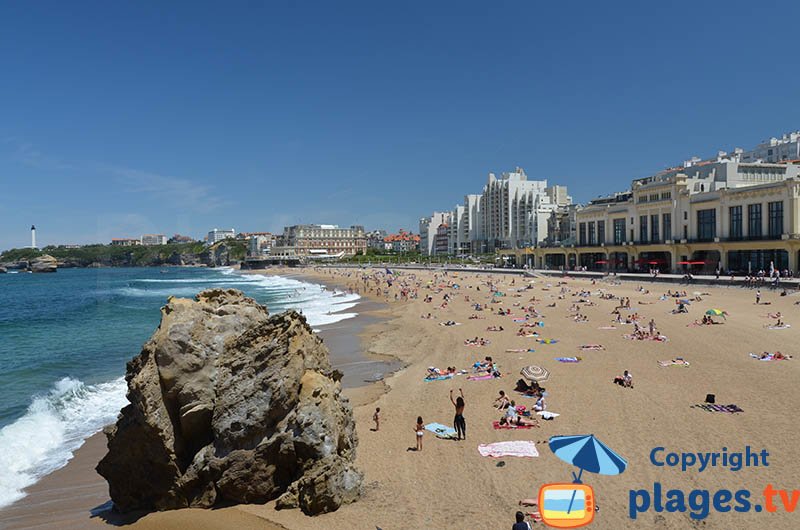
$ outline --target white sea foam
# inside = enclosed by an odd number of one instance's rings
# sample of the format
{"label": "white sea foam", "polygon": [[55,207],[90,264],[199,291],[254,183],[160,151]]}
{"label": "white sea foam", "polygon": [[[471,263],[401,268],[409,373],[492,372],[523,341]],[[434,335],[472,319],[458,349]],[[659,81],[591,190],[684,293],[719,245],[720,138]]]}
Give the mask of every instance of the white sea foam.
{"label": "white sea foam", "polygon": [[0,429],[0,509],[25,496],[23,490],[43,476],[64,466],[88,437],[102,429],[104,425],[114,422],[121,408],[128,403],[125,397],[126,385],[123,377],[112,381],[93,385],[86,385],[75,379],[65,378],[56,382],[48,394],[35,397],[25,414],[14,422]]}
{"label": "white sea foam", "polygon": [[[320,285],[280,276],[246,275],[237,273],[233,268],[226,267],[214,269],[220,275],[215,277],[169,279],[167,278],[133,280],[128,287],[121,288],[119,292],[125,296],[138,297],[161,297],[165,299],[169,296],[191,297],[198,293],[204,285],[214,285],[222,287],[239,287],[252,295],[260,292],[275,300],[266,303],[271,312],[277,312],[289,309],[294,309],[303,313],[311,326],[327,325],[358,316],[357,312],[344,312],[358,305],[359,295],[329,290]],[[174,287],[166,286],[175,283]],[[197,284],[192,287],[187,284]],[[147,284],[153,285],[148,289]]]}

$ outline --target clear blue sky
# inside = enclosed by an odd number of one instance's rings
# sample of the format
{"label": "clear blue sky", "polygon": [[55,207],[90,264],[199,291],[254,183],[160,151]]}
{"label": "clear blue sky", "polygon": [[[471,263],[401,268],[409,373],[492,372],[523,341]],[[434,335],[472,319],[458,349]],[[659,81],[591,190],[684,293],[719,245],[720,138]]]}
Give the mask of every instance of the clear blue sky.
{"label": "clear blue sky", "polygon": [[487,174],[524,166],[529,176],[567,185],[577,201],[627,187],[631,178],[644,176],[694,155],[707,156],[735,146],[749,147],[770,136],[800,128],[800,2],[469,2],[463,1],[343,2],[5,2],[0,5],[0,249],[28,245],[30,223],[39,227],[39,244],[89,242],[153,232],[199,236],[214,227],[234,227],[240,231],[275,230],[295,222],[358,223],[371,228],[417,228],[417,218],[436,209],[448,209],[482,188]]}

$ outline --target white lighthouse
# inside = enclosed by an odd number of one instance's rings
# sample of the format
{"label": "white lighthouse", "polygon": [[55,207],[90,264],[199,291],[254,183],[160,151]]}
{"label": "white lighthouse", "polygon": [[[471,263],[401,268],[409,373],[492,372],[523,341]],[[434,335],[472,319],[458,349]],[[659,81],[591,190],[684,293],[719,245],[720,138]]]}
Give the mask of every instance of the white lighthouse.
{"label": "white lighthouse", "polygon": [[31,225],[31,246],[32,250],[37,248],[36,243],[36,230],[35,225]]}

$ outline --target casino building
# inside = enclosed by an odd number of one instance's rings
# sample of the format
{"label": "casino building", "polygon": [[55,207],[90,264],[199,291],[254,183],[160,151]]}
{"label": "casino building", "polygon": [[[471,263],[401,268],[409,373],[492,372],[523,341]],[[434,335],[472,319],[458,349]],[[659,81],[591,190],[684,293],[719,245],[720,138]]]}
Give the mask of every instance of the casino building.
{"label": "casino building", "polygon": [[[778,162],[743,161],[743,151],[737,150],[731,154],[720,152],[716,158],[702,161],[696,158],[687,161],[680,167],[671,168],[649,177],[633,180],[630,190],[594,200],[576,210],[573,221],[574,238],[563,241],[554,235],[535,247],[501,251],[517,266],[554,269],[583,267],[598,271],[658,269],[663,272],[711,273],[717,270],[745,273],[769,269],[771,263],[779,270],[788,269],[797,273],[800,260],[800,160],[784,159]],[[558,223],[550,223],[564,233],[565,217]]]}

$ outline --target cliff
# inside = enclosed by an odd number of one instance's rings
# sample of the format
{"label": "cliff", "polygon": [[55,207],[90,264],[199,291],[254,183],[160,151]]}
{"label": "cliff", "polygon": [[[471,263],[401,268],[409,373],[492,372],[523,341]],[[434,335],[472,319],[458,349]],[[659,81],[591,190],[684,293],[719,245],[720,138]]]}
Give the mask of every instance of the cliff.
{"label": "cliff", "polygon": [[130,404],[123,409],[115,426],[107,428],[108,452],[96,469],[108,481],[110,494],[116,508],[121,511],[213,506],[222,503],[261,503],[276,499],[280,508],[298,507],[308,514],[326,513],[358,498],[362,487],[362,474],[353,466],[357,440],[351,408],[341,393],[339,374],[331,369],[327,349],[309,327],[303,316],[293,311],[270,317],[266,309],[237,291],[216,289],[202,292],[193,300],[171,298],[161,312],[161,323],[140,354],[128,364],[126,377]]}
{"label": "cliff", "polygon": [[45,255],[54,256],[60,268],[83,267],[127,267],[150,266],[208,266],[212,267],[233,265],[244,259],[246,252],[245,242],[226,240],[209,247],[202,243],[171,244],[154,246],[134,246],[90,245],[77,248],[47,247],[41,250],[31,249],[15,249],[4,252],[0,257],[0,266],[12,269],[26,269],[32,261]]}

